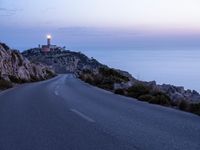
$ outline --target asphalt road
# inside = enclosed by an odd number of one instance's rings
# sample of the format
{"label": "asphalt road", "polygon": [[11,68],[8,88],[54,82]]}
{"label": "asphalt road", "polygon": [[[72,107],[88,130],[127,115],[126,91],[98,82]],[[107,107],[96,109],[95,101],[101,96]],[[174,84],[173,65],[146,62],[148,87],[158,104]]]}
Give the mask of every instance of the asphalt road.
{"label": "asphalt road", "polygon": [[62,75],[50,80],[36,83],[23,85],[0,93],[0,150],[200,150],[200,117],[195,115],[164,107],[149,104],[125,97],[116,95],[89,85],[77,79],[72,74]]}

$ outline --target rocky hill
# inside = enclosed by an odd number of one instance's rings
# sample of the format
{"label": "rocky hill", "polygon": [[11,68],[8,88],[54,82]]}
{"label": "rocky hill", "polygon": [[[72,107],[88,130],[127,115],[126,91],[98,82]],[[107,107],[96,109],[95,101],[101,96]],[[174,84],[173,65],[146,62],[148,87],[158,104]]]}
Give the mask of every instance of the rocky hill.
{"label": "rocky hill", "polygon": [[83,54],[79,52],[73,52],[68,50],[64,50],[60,48],[55,49],[54,51],[46,52],[42,52],[40,48],[33,48],[35,49],[30,49],[26,51],[23,52],[22,55],[30,60],[30,61],[34,63],[38,63],[39,62],[47,65],[52,67],[56,72],[57,73],[77,73],[81,71],[82,70],[86,70],[86,69],[94,71],[98,70],[99,67],[103,67],[106,66],[100,63],[96,60],[92,58],[89,58]]}
{"label": "rocky hill", "polygon": [[[30,61],[34,63],[39,62],[47,65],[52,67],[58,74],[61,73],[73,73],[83,80],[87,80],[87,81],[91,80],[91,85],[94,81],[95,83],[94,85],[111,90],[113,89],[113,85],[116,83],[125,83],[128,81],[135,81],[135,79],[127,72],[120,70],[110,68],[107,66],[98,62],[97,60],[93,58],[89,58],[85,55],[80,52],[74,52],[69,50],[65,50],[59,47],[49,52],[42,52],[42,49],[38,48],[30,49],[22,53],[24,57],[28,58]],[[94,75],[96,79],[92,79],[92,75]],[[106,72],[108,69],[108,73]]]}
{"label": "rocky hill", "polygon": [[36,81],[47,79],[55,75],[54,71],[49,67],[40,63],[31,63],[27,58],[23,57],[21,53],[19,51],[15,50],[11,50],[6,44],[2,43],[0,43],[0,89],[8,87],[12,85],[12,83],[20,83]]}

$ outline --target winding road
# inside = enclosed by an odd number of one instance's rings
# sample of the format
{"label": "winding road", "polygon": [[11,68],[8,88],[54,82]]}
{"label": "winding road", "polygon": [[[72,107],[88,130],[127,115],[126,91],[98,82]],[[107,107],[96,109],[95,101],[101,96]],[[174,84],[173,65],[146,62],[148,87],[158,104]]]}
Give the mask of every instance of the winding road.
{"label": "winding road", "polygon": [[73,74],[60,75],[52,79],[45,81],[29,84],[25,84],[20,86],[0,93],[0,150],[200,150],[200,117],[195,115],[168,108],[163,107],[142,102],[129,98],[117,95],[89,85],[75,78]]}

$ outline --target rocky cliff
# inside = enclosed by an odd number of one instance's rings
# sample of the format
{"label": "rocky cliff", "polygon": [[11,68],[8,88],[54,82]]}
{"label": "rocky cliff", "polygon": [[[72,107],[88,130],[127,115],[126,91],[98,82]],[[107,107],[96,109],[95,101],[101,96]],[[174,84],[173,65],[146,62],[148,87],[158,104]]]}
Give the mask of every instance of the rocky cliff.
{"label": "rocky cliff", "polygon": [[6,82],[4,81],[15,83],[19,83],[35,81],[47,79],[53,76],[54,76],[54,71],[47,66],[40,63],[31,63],[27,58],[23,57],[21,53],[20,52],[16,50],[12,50],[6,45],[2,43],[0,43],[0,76],[1,86],[3,82],[4,83]]}

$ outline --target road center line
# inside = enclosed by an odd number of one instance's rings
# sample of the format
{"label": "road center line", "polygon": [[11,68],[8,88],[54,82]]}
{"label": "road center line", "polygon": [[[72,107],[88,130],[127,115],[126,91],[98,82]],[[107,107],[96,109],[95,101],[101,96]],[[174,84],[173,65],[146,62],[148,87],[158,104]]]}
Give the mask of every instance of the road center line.
{"label": "road center line", "polygon": [[59,87],[58,85],[55,89],[54,93],[56,93],[54,94],[58,96],[59,95],[58,91]]}
{"label": "road center line", "polygon": [[88,121],[94,123],[95,121],[89,117],[78,111],[74,109],[71,109],[69,110],[75,113],[79,116]]}
{"label": "road center line", "polygon": [[57,96],[59,95],[58,92],[58,91],[53,92],[56,94],[54,95],[58,95]]}

